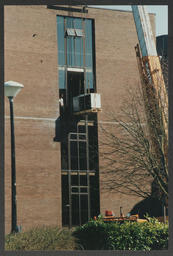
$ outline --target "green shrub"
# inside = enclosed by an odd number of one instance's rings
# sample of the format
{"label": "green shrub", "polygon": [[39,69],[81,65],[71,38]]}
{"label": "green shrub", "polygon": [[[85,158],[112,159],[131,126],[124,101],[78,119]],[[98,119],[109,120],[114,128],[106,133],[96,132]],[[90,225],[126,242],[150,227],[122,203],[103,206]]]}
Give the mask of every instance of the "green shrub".
{"label": "green shrub", "polygon": [[27,232],[23,232],[14,234],[10,234],[6,236],[5,243],[5,250],[74,250],[78,249],[91,250],[145,250],[143,251],[152,250],[159,250],[168,249],[168,226],[158,222],[156,219],[149,218],[149,222],[145,223],[130,222],[126,222],[122,224],[114,223],[104,223],[101,219],[96,221],[91,221],[81,226],[76,228],[73,232],[67,229],[60,229],[56,227],[49,227],[35,228]]}
{"label": "green shrub", "polygon": [[72,250],[76,249],[76,243],[74,238],[71,233],[72,232],[67,229],[60,229],[56,227],[43,227],[39,228],[35,228],[27,232],[23,232],[14,234],[10,234],[6,236],[5,241],[5,250]]}
{"label": "green shrub", "polygon": [[[83,249],[88,250],[101,250],[106,249],[108,234],[107,236],[108,229],[108,225],[100,221],[91,221],[81,226],[77,227],[73,234],[78,240]],[[112,226],[109,226],[109,230],[111,227]]]}
{"label": "green shrub", "polygon": [[150,221],[145,223],[129,222],[124,222],[123,224],[117,223],[105,223],[101,220],[97,221],[91,221],[87,223],[80,227],[77,227],[73,234],[78,240],[82,247],[86,250],[145,250],[143,251],[152,250],[159,250],[168,249],[168,225],[163,224],[154,219],[150,219]]}

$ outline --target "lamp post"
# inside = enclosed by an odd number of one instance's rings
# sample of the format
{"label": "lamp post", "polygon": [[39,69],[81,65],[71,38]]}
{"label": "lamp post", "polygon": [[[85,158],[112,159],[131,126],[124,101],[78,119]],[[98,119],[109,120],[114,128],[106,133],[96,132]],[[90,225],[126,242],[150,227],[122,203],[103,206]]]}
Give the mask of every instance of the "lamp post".
{"label": "lamp post", "polygon": [[12,202],[11,209],[11,232],[18,232],[17,221],[17,212],[16,193],[16,173],[15,154],[15,142],[14,123],[14,119],[13,104],[13,100],[20,91],[24,86],[21,84],[17,82],[11,81],[9,81],[4,83],[5,95],[6,96],[8,97],[10,105],[10,113],[11,133],[11,194],[12,198],[11,199],[11,204]]}

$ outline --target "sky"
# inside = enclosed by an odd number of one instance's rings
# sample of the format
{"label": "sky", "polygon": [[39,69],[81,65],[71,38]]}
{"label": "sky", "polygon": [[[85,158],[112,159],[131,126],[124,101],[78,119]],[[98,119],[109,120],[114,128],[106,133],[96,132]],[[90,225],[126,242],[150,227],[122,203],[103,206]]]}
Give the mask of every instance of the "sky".
{"label": "sky", "polygon": [[[168,6],[166,5],[148,5],[147,8],[148,12],[151,13],[155,13],[156,15],[156,36],[164,35],[168,34]],[[120,10],[124,10],[131,11],[131,7],[129,4],[128,6],[122,5],[108,5],[98,6],[98,5],[94,7],[105,8],[116,9]]]}

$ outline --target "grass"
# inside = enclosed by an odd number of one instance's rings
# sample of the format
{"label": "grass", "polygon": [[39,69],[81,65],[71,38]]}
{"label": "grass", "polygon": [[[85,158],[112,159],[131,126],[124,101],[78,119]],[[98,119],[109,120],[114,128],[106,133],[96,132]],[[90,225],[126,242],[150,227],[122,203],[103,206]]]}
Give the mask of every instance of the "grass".
{"label": "grass", "polygon": [[61,229],[57,227],[37,227],[25,232],[23,232],[14,234],[10,234],[6,235],[5,240],[5,250],[25,250],[23,251],[32,250],[77,250],[79,247],[76,240],[72,235],[72,231],[68,229]]}

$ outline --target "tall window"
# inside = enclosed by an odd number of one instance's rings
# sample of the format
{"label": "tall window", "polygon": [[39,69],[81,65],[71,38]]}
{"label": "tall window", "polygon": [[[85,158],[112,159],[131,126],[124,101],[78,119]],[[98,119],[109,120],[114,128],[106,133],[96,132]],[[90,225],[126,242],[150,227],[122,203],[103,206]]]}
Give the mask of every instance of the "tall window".
{"label": "tall window", "polygon": [[66,148],[64,156],[67,156],[66,161],[62,161],[62,206],[63,212],[62,219],[63,225],[80,225],[84,223],[90,219],[90,218],[99,214],[99,192],[98,169],[98,157],[97,138],[97,128],[94,121],[89,121],[85,122],[80,126],[81,120],[78,124],[76,128],[76,132],[72,132],[68,133],[68,140],[65,144]]}
{"label": "tall window", "polygon": [[93,24],[91,19],[85,19],[69,17],[57,16],[57,20],[58,52],[58,56],[59,78],[59,89],[66,89],[67,83],[66,73],[69,67],[75,67],[84,69],[84,79],[86,84],[86,88],[94,89],[94,85],[93,54]]}
{"label": "tall window", "polygon": [[97,114],[81,115],[75,116],[73,113],[73,98],[76,96],[91,92],[95,92],[94,76],[93,27],[93,21],[90,19],[85,19],[73,17],[69,17],[57,16],[58,55],[59,92],[63,96],[65,104],[64,108],[64,112],[61,116],[61,128],[62,132],[61,147],[62,187],[62,224],[71,226],[76,225],[80,225],[84,223],[94,216],[99,214],[99,184],[98,161],[98,149],[97,118]]}

